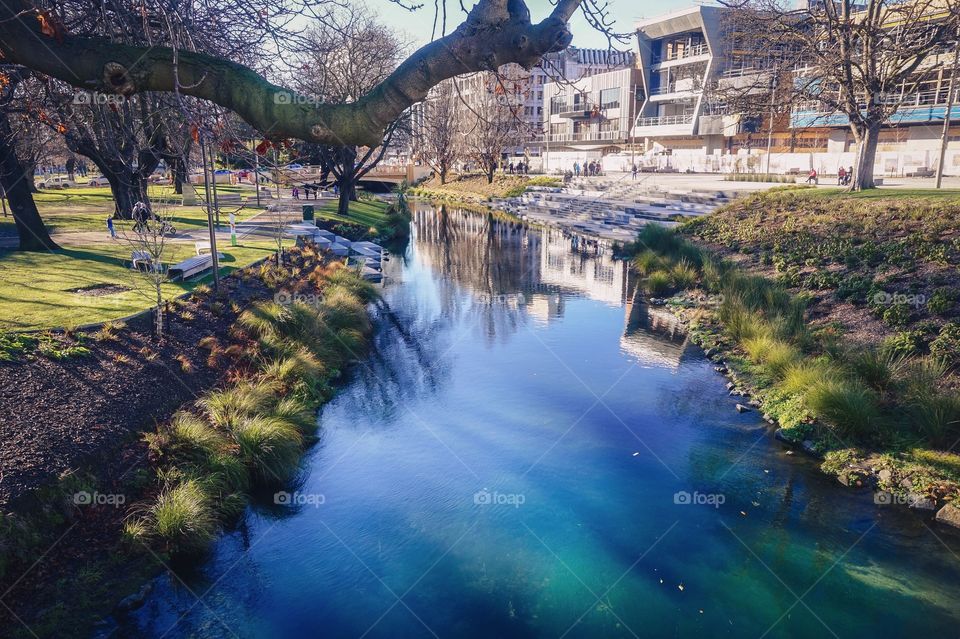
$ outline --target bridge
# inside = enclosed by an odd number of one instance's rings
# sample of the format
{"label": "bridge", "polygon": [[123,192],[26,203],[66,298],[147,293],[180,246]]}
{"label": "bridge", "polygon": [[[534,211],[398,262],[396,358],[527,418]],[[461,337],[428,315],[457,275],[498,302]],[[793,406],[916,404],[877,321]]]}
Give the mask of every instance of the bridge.
{"label": "bridge", "polygon": [[[427,176],[431,173],[431,169],[427,166],[408,164],[403,165],[389,164],[382,164],[376,166],[364,175],[357,183],[362,186],[374,190],[388,190],[404,181],[412,183]],[[279,170],[281,184],[291,186],[317,183],[321,183],[322,171],[319,166],[311,165],[306,165],[301,168],[283,168]],[[327,183],[331,181],[332,176],[327,175]],[[272,176],[268,179],[273,180]]]}

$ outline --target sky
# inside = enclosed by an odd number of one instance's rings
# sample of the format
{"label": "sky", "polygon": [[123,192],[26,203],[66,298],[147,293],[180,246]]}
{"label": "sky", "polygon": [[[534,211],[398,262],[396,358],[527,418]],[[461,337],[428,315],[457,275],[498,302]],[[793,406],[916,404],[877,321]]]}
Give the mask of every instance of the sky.
{"label": "sky", "polygon": [[[366,0],[366,4],[379,15],[382,21],[407,34],[417,47],[430,40],[434,12],[433,2],[425,2],[423,7],[413,12],[406,11],[388,0]],[[639,19],[652,17],[695,5],[694,0],[610,0],[610,11],[615,30],[621,32],[632,32],[634,23]],[[571,28],[574,36],[572,45],[584,48],[607,48],[607,38],[590,27],[579,13],[571,22]],[[553,8],[548,0],[526,0],[533,21],[537,22],[547,16]],[[447,0],[448,12],[448,32],[465,18],[456,0]],[[475,3],[465,0],[463,4],[469,8]],[[635,48],[635,42],[629,41],[629,49]],[[413,0],[420,3],[425,0]]]}

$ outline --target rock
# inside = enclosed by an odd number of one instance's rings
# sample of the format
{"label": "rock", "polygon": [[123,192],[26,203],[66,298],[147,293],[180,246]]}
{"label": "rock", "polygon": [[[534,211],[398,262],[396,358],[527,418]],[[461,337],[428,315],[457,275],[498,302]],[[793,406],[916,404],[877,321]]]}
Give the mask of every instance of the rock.
{"label": "rock", "polygon": [[716,352],[716,349],[711,347],[706,350],[705,353],[706,356],[709,357],[713,356]]}
{"label": "rock", "polygon": [[152,590],[152,584],[146,584],[137,592],[127,596],[118,603],[115,608],[115,612],[122,613],[132,611],[137,609],[144,605],[146,599]]}
{"label": "rock", "polygon": [[779,428],[775,431],[774,435],[777,440],[793,445],[796,444],[796,441],[790,438],[785,432],[783,428]]}
{"label": "rock", "polygon": [[883,484],[888,484],[891,482],[893,475],[892,471],[889,469],[881,469],[877,474],[879,481]]}
{"label": "rock", "polygon": [[815,445],[812,440],[804,440],[801,445],[804,450],[809,453],[813,454],[817,453]]}
{"label": "rock", "polygon": [[951,503],[944,506],[938,511],[935,517],[936,521],[958,528],[960,528],[960,508]]}
{"label": "rock", "polygon": [[748,401],[748,405],[754,408],[758,408],[760,407],[760,403],[758,400],[754,399],[750,399],[750,401]]}
{"label": "rock", "polygon": [[936,509],[936,500],[929,496],[917,493],[907,493],[907,502],[909,507],[913,509],[932,511]]}
{"label": "rock", "polygon": [[795,454],[796,453],[792,450],[786,450],[785,453],[785,455],[791,456]]}
{"label": "rock", "polygon": [[750,412],[752,409],[748,407],[738,403],[735,407],[738,413]]}

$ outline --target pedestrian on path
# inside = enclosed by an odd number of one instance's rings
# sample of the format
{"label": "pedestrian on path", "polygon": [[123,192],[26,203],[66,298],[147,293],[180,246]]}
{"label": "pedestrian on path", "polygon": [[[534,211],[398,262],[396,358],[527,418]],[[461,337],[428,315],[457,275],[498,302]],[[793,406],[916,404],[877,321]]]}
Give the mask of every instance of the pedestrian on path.
{"label": "pedestrian on path", "polygon": [[111,239],[116,237],[115,228],[114,230],[113,218],[111,214],[106,220],[106,225],[110,234]]}

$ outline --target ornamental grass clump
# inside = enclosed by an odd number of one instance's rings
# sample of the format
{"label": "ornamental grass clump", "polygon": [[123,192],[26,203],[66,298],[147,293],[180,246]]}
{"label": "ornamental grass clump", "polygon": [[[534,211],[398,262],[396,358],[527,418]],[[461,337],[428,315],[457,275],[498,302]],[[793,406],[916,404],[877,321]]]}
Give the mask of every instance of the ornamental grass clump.
{"label": "ornamental grass clump", "polygon": [[174,553],[193,553],[205,549],[215,535],[218,523],[210,497],[197,480],[187,479],[164,487],[153,502],[139,511],[125,524],[125,531],[127,535],[140,541],[154,541],[160,543],[168,551]]}

